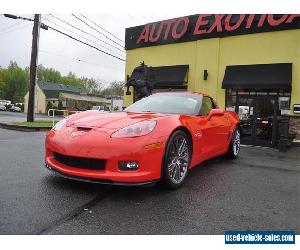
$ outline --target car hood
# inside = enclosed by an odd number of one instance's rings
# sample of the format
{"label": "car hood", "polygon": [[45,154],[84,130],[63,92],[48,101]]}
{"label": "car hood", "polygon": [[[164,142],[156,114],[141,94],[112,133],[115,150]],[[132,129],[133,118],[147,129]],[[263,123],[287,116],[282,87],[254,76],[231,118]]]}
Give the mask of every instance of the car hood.
{"label": "car hood", "polygon": [[111,129],[115,129],[122,128],[141,121],[148,120],[155,120],[160,117],[167,116],[163,114],[153,113],[141,113],[123,112],[107,113],[91,111],[87,111],[73,115],[69,117],[68,126],[85,127],[91,127]]}

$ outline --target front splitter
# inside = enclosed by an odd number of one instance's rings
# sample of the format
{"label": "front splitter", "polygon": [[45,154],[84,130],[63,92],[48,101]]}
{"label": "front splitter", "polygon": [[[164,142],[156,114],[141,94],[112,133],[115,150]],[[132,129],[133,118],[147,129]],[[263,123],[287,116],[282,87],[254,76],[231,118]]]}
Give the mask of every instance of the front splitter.
{"label": "front splitter", "polygon": [[61,177],[77,181],[92,183],[109,185],[120,186],[152,186],[160,181],[161,180],[154,180],[143,182],[116,182],[109,180],[101,179],[97,179],[81,177],[74,176],[65,174],[58,171],[47,164],[44,164],[45,167],[50,171],[56,175],[60,177]]}

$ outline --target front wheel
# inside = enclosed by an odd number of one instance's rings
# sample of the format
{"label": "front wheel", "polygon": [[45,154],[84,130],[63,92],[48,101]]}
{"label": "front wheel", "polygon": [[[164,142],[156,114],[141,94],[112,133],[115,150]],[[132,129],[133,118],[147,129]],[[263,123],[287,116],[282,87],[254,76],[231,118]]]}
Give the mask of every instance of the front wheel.
{"label": "front wheel", "polygon": [[227,156],[228,156],[233,159],[239,158],[238,157],[240,150],[240,131],[238,127],[236,127],[233,132],[233,133],[230,144],[228,149]]}
{"label": "front wheel", "polygon": [[172,134],[167,144],[163,162],[162,170],[163,178],[162,180],[164,185],[168,188],[175,189],[181,186],[185,179],[188,173],[188,170],[191,157],[191,145],[188,136],[183,131],[179,130]]}

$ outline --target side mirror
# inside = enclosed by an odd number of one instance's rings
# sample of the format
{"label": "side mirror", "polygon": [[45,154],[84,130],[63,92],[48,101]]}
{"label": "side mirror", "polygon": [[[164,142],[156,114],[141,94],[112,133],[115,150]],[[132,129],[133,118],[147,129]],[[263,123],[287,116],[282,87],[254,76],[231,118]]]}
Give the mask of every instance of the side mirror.
{"label": "side mirror", "polygon": [[209,112],[208,119],[209,120],[214,116],[223,116],[224,114],[224,110],[222,109],[216,108],[218,109],[213,109]]}

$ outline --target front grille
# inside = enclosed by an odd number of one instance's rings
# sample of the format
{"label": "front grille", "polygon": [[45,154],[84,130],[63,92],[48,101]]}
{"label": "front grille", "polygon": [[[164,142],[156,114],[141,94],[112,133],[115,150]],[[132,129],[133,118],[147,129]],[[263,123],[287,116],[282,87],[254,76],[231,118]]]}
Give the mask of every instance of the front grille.
{"label": "front grille", "polygon": [[71,167],[83,169],[98,170],[104,170],[105,168],[105,166],[106,160],[100,159],[88,158],[80,157],[68,156],[64,155],[54,152],[54,156],[55,160],[63,164]]}

